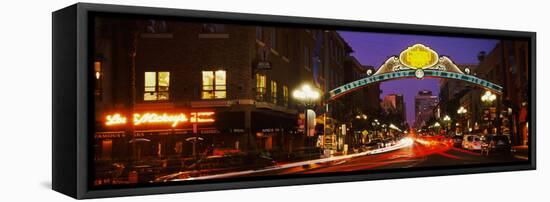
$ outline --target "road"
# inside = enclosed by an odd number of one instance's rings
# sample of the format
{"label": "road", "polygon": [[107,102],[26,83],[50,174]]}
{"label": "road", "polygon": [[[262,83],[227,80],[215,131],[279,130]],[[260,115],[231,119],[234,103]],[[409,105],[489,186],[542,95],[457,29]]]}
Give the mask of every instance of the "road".
{"label": "road", "polygon": [[265,168],[252,170],[248,170],[211,175],[200,176],[196,177],[185,177],[181,178],[178,173],[171,175],[172,181],[209,179],[219,178],[236,177],[269,176],[276,175],[342,172],[365,170],[388,169],[402,168],[421,167],[454,166],[472,164],[483,164],[490,163],[520,161],[525,159],[519,159],[511,155],[482,156],[479,151],[470,151],[455,147],[446,139],[405,138],[395,145],[370,151],[344,156],[337,156],[328,158],[305,161],[301,162],[283,163]]}
{"label": "road", "polygon": [[364,170],[401,168],[418,167],[429,167],[455,165],[475,164],[516,161],[520,160],[510,156],[494,156],[488,157],[480,155],[480,152],[469,151],[454,147],[449,143],[443,142],[425,142],[416,140],[412,145],[396,150],[378,154],[363,156],[325,163],[317,164],[313,164],[265,172],[259,172],[247,176],[281,175],[288,174],[300,174],[353,171]]}

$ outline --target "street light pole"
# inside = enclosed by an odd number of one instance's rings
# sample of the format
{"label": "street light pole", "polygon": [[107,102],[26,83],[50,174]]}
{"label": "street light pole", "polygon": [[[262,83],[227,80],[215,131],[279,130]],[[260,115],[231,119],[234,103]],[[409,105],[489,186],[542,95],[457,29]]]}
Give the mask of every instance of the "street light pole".
{"label": "street light pole", "polygon": [[[467,109],[462,106],[459,106],[461,107],[457,110],[457,114],[460,116],[462,121],[464,121],[467,111]],[[461,130],[462,128],[461,132],[465,131],[463,130],[465,126],[463,125],[465,124],[461,123]]]}
{"label": "street light pole", "polygon": [[[490,119],[492,122],[491,117],[491,108],[493,103],[497,98],[497,96],[490,91],[485,91],[485,93],[481,97],[481,101],[485,104],[488,109],[489,113],[488,112],[489,116],[488,118],[489,120],[487,121],[488,123]],[[500,117],[499,113],[500,114],[498,111],[500,109],[497,109],[496,113],[495,113],[497,117],[496,116],[497,121]],[[497,131],[499,130],[500,126],[498,126]],[[490,132],[492,133],[492,126]]]}
{"label": "street light pole", "polygon": [[308,120],[308,112],[309,108],[313,108],[314,106],[314,102],[318,100],[320,98],[320,94],[318,90],[311,88],[308,84],[304,84],[300,88],[293,91],[293,97],[298,100],[302,102],[304,105],[305,110],[304,111],[304,133],[306,137],[306,139],[308,139],[310,135],[310,130]]}
{"label": "street light pole", "polygon": [[445,135],[449,135],[448,132],[448,131],[450,127],[451,118],[447,115],[445,115],[443,119],[443,121],[445,125]]}

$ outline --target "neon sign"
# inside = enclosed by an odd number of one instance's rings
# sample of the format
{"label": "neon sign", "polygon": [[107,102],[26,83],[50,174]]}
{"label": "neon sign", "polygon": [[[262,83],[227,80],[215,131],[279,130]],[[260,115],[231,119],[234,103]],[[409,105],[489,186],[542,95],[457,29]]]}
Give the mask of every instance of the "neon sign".
{"label": "neon sign", "polygon": [[126,118],[117,113],[118,114],[108,115],[106,118],[106,120],[105,125],[109,126],[113,125],[117,125],[126,124],[127,120]]}
{"label": "neon sign", "polygon": [[438,61],[438,54],[434,51],[428,47],[421,44],[415,44],[400,53],[400,62],[406,66],[411,68],[422,69],[434,66]]}
{"label": "neon sign", "polygon": [[[133,118],[133,125],[135,126],[149,124],[171,124],[172,127],[176,127],[179,123],[207,123],[216,121],[212,116],[214,115],[214,112],[192,112],[187,114],[183,113],[172,114],[166,113],[158,114],[160,113],[146,113],[142,114],[138,113],[134,113]],[[106,117],[105,125],[110,126],[119,125],[123,125],[127,123],[127,118],[117,113],[116,114],[108,115]]]}

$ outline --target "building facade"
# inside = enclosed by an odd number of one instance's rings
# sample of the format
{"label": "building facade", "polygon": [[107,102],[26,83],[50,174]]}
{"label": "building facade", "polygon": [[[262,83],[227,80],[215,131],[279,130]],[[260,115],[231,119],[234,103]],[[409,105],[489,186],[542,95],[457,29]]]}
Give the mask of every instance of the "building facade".
{"label": "building facade", "polygon": [[499,134],[509,135],[511,140],[514,145],[528,145],[528,117],[529,77],[528,63],[529,51],[527,41],[517,41],[501,40],[493,50],[482,57],[477,74],[480,77],[500,85],[503,87],[503,95],[497,95],[495,101],[482,103],[484,110],[483,120],[494,119],[496,128],[493,130]]}
{"label": "building facade", "polygon": [[434,109],[438,106],[439,100],[437,96],[433,95],[431,91],[425,90],[423,90],[418,92],[418,93],[415,97],[415,122],[414,127],[416,128],[420,128],[424,127],[428,125],[430,119],[435,118]]}
{"label": "building facade", "polygon": [[[312,84],[323,93],[346,82],[344,63],[352,48],[335,31],[242,25],[202,23],[159,20],[132,20],[104,17],[97,17],[96,21],[94,45],[94,55],[96,126],[94,150],[96,162],[159,162],[165,167],[170,167],[166,162],[173,158],[182,159],[210,158],[232,154],[255,155],[261,152],[276,160],[287,161],[318,157],[320,144],[316,140],[325,140],[329,146],[337,145],[340,121],[346,116],[344,101],[337,101],[328,107],[321,101],[315,103],[314,109],[321,119],[335,120],[328,124],[318,120],[324,126],[312,137],[304,134],[304,104],[291,98],[291,92],[305,83]],[[330,131],[324,130],[329,126],[335,129]]]}
{"label": "building facade", "polygon": [[383,112],[383,113],[387,120],[400,128],[406,128],[406,108],[404,100],[404,96],[401,94],[389,94],[385,96],[384,97],[381,103],[381,108]]}

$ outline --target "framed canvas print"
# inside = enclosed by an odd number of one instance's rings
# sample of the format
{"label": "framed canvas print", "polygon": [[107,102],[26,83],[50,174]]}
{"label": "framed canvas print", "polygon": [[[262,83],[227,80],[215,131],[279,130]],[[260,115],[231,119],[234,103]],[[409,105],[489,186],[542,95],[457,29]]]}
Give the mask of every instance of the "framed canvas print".
{"label": "framed canvas print", "polygon": [[53,189],[76,198],[88,198],[306,184],[535,169],[535,32],[526,32],[431,26],[217,12],[78,3],[53,13]]}

